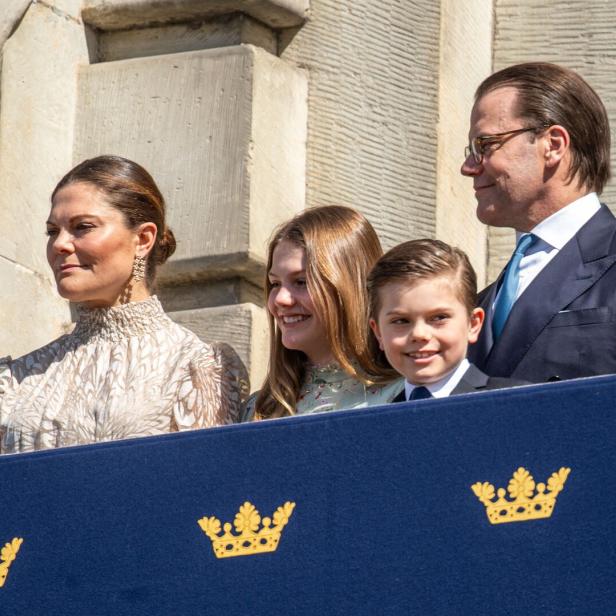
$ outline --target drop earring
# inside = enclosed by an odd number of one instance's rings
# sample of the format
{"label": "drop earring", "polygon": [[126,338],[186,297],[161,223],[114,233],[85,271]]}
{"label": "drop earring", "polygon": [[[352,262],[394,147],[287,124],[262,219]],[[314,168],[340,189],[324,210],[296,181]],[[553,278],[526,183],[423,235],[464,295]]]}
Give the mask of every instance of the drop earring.
{"label": "drop earring", "polygon": [[141,256],[135,256],[132,272],[132,277],[133,281],[138,282],[144,280],[145,277],[146,261],[145,257]]}

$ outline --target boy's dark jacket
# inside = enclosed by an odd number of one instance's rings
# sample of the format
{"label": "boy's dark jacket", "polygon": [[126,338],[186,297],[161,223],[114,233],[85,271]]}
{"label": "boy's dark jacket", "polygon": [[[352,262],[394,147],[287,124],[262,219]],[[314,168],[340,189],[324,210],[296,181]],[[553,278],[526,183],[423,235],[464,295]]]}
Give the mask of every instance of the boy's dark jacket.
{"label": "boy's dark jacket", "polygon": [[[512,387],[531,384],[527,382],[515,379],[496,377],[490,377],[484,373],[475,366],[471,364],[458,383],[449,395],[454,395],[489,390]],[[391,402],[402,402],[406,401],[406,393],[404,388]]]}

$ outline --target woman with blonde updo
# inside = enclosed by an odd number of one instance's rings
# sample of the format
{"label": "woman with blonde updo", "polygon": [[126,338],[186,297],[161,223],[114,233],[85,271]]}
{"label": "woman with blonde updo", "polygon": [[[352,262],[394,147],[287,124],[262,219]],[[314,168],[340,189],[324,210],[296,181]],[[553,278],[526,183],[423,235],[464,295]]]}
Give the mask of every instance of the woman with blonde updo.
{"label": "woman with blonde updo", "polygon": [[51,208],[47,224],[47,258],[61,296],[77,304],[77,320],[74,331],[19,359],[0,359],[0,453],[12,453],[150,435],[235,422],[247,387],[245,369],[231,347],[206,345],[193,333],[172,322],[152,292],[157,269],[175,250],[175,238],[165,222],[165,202],[152,177],[140,165],[118,156],[100,156],[80,163],[59,182],[51,197]]}
{"label": "woman with blonde updo", "polygon": [[375,363],[368,348],[367,297],[365,286],[367,274],[383,252],[376,232],[363,215],[353,209],[342,206],[323,206],[306,210],[278,228],[269,243],[265,284],[270,330],[270,356],[268,373],[260,391],[250,397],[243,414],[243,420],[271,418],[369,406],[391,402],[403,387],[403,382],[394,371],[380,369]]}

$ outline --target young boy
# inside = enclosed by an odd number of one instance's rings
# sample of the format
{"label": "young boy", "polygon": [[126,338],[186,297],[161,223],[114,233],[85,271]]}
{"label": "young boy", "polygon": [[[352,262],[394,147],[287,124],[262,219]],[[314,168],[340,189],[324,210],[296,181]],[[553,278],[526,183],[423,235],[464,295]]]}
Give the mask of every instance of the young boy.
{"label": "young boy", "polygon": [[392,401],[396,402],[433,397],[439,398],[451,395],[527,384],[522,381],[487,376],[466,359],[468,345],[476,342],[484,320],[484,311],[476,306],[477,286],[475,273],[465,253],[438,240],[416,240],[400,244],[385,254],[374,266],[368,277],[368,289],[370,300],[370,326],[385,357],[380,357],[381,362],[389,365],[406,379],[405,389]]}

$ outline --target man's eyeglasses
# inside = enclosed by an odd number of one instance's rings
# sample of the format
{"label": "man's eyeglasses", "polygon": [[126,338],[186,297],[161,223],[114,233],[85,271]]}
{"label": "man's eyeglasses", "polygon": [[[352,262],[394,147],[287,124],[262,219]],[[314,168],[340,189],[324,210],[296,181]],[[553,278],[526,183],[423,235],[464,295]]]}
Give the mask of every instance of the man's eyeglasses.
{"label": "man's eyeglasses", "polygon": [[486,153],[489,149],[496,145],[500,147],[509,139],[514,136],[521,133],[533,131],[537,132],[549,127],[551,125],[547,124],[539,127],[530,127],[522,128],[495,134],[479,136],[469,141],[469,145],[465,149],[465,159],[472,155],[476,164],[481,164]]}

